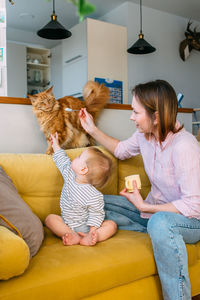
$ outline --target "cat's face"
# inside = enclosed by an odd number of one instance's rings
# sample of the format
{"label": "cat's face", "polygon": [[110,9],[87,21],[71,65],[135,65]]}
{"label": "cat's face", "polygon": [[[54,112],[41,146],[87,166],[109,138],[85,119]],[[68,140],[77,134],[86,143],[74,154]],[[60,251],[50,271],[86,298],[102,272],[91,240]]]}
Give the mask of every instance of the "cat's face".
{"label": "cat's face", "polygon": [[33,106],[35,109],[47,112],[53,111],[52,110],[55,104],[56,99],[55,98],[52,92],[52,86],[51,88],[45,91],[35,95],[29,95],[29,97]]}

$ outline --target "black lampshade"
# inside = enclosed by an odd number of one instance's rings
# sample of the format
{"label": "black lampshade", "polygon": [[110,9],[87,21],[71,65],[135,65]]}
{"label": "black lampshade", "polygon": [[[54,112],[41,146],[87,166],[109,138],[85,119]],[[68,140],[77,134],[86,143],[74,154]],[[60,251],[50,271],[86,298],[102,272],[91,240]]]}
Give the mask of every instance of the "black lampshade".
{"label": "black lampshade", "polygon": [[157,50],[155,48],[148,43],[144,38],[144,36],[142,32],[142,0],[140,0],[140,31],[139,38],[127,51],[128,53],[135,54],[146,54],[151,53]]}
{"label": "black lampshade", "polygon": [[57,20],[57,16],[55,13],[55,0],[53,0],[53,13],[51,16],[51,21],[47,24],[41,29],[37,32],[38,36],[42,37],[43,38],[55,40],[64,39],[69,37],[73,34],[72,33],[63,27]]}
{"label": "black lampshade", "polygon": [[64,28],[57,20],[56,16],[54,15],[51,16],[51,21],[41,29],[37,32],[38,36],[42,37],[43,38],[56,40],[63,39],[70,37],[72,34],[72,33]]}
{"label": "black lampshade", "polygon": [[127,51],[128,53],[135,54],[146,54],[151,53],[157,50],[152,46],[143,38],[144,36],[143,34],[139,34],[139,38]]}

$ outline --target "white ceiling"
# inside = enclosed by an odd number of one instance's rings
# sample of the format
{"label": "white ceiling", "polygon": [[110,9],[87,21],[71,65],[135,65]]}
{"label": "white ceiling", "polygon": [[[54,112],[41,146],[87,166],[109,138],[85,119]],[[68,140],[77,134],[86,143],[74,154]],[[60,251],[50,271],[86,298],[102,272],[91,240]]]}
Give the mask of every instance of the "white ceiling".
{"label": "white ceiling", "polygon": [[[53,2],[46,0],[13,0],[15,5],[11,5],[8,0],[6,0],[7,12],[7,26],[13,28],[35,32],[45,25],[50,21],[50,17],[52,13]],[[200,22],[200,0],[143,0],[141,5],[167,12]],[[55,10],[58,17],[58,21],[64,26],[69,29],[79,22],[78,17],[77,18],[75,7],[70,3],[65,0],[55,0]],[[125,2],[127,0],[88,0],[97,7],[95,12],[89,16],[93,18],[98,18]],[[139,4],[139,0],[128,0],[131,2]]]}

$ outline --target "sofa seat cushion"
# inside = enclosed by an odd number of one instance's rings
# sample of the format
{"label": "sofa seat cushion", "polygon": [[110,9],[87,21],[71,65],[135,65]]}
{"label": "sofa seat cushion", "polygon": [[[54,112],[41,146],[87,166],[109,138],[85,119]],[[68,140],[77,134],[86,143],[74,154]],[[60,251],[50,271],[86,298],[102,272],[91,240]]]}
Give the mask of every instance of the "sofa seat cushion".
{"label": "sofa seat cushion", "polygon": [[[33,299],[42,300],[46,299],[50,300],[57,299],[57,295],[60,295],[60,289],[67,295],[66,299],[80,299],[94,295],[116,287],[121,285],[125,285],[140,279],[153,275],[157,273],[156,266],[154,260],[150,238],[148,234],[128,231],[118,231],[114,237],[104,242],[98,243],[95,247],[75,246],[63,246],[62,241],[47,230],[44,242],[39,252],[31,261],[28,270],[19,278],[15,278],[8,282],[0,283],[0,289],[4,300],[13,299]],[[196,248],[191,251],[196,251]]]}
{"label": "sofa seat cushion", "polygon": [[29,249],[27,245],[23,239],[6,228],[2,226],[0,226],[0,280],[6,280],[14,276],[17,276],[23,273],[28,266],[29,264],[29,257],[30,259]]}

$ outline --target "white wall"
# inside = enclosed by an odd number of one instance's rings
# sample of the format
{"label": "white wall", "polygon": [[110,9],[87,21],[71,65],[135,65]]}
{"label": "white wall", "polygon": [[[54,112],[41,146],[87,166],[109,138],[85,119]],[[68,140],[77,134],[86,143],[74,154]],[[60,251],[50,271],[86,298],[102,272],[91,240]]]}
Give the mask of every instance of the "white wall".
{"label": "white wall", "polygon": [[41,132],[35,116],[32,112],[32,106],[30,105],[0,104],[0,141],[1,139],[0,148],[0,153],[44,153],[47,146],[43,133]]}
{"label": "white wall", "polygon": [[[0,104],[0,153],[45,153],[47,146],[46,140],[42,132],[41,132],[36,118],[32,111],[32,105],[20,105]],[[102,130],[107,134],[121,140],[125,139],[131,136],[136,129],[134,123],[130,120],[131,110],[125,110],[105,109],[100,116],[98,123],[98,127]],[[192,114],[180,114],[178,117],[182,124],[184,122],[187,130],[191,132]]]}
{"label": "white wall", "polygon": [[39,47],[50,48],[54,47],[59,44],[60,44],[60,41],[54,40],[50,40],[42,38],[38,36],[37,36],[36,32],[32,32],[24,30],[21,30],[13,28],[7,27],[7,41],[9,41],[26,44],[27,45],[38,45]]}
{"label": "white wall", "polygon": [[[32,105],[20,105],[0,104],[0,142],[0,153],[45,153],[47,146],[46,140],[43,134],[40,130],[39,125],[35,116],[32,111]],[[98,126],[109,135],[119,139],[123,139],[127,138],[132,135],[136,128],[134,124],[129,120],[131,112],[130,110],[119,110],[105,109],[101,115],[98,121]]]}
{"label": "white wall", "polygon": [[[129,103],[131,103],[131,90],[136,84],[156,79],[163,79],[168,81],[175,89],[177,93],[182,92],[184,96],[182,103],[182,107],[199,107],[200,105],[199,87],[200,81],[200,52],[193,49],[188,59],[184,63],[179,56],[179,43],[185,38],[184,33],[185,32],[188,20],[184,18],[157,10],[149,8],[143,6],[142,9],[144,38],[157,49],[156,52],[150,54],[140,55],[128,54],[128,72],[129,94]],[[103,17],[102,20],[128,27],[128,47],[132,46],[137,41],[140,28],[139,9],[139,5],[130,2],[126,2],[110,12]],[[200,22],[194,21],[195,26],[200,25]]]}

